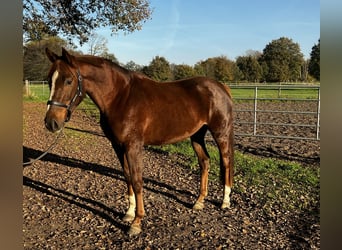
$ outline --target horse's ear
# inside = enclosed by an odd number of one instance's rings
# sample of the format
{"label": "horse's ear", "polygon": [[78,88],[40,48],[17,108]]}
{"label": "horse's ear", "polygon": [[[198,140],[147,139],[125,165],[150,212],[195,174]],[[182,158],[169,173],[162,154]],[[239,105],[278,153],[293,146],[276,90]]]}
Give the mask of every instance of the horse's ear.
{"label": "horse's ear", "polygon": [[69,53],[66,49],[62,47],[62,59],[68,63],[69,65],[73,65],[73,61],[74,57],[70,54]]}
{"label": "horse's ear", "polygon": [[56,61],[58,59],[58,55],[57,55],[48,48],[46,48],[45,51],[47,56],[52,63]]}

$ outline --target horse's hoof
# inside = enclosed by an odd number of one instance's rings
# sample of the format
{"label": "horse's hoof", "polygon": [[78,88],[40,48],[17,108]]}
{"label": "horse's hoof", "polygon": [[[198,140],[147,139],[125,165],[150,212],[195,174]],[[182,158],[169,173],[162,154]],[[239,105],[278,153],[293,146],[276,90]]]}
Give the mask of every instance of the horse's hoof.
{"label": "horse's hoof", "polygon": [[202,202],[196,201],[196,202],[193,207],[193,210],[202,210],[204,207],[204,203]]}
{"label": "horse's hoof", "polygon": [[128,235],[130,236],[134,236],[139,234],[143,231],[142,230],[140,225],[131,225],[130,230],[129,228]]}
{"label": "horse's hoof", "polygon": [[221,210],[222,209],[230,208],[230,202],[223,202],[221,206]]}
{"label": "horse's hoof", "polygon": [[131,214],[127,214],[123,217],[123,221],[126,222],[132,222],[134,220],[134,216],[130,215]]}

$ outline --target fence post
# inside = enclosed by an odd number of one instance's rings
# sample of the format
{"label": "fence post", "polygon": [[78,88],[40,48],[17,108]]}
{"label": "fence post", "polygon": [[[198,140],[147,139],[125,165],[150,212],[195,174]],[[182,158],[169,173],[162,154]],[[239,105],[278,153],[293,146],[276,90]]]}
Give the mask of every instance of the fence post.
{"label": "fence post", "polygon": [[318,87],[318,97],[317,112],[317,116],[316,131],[316,139],[319,140],[320,134],[320,87]]}
{"label": "fence post", "polygon": [[43,81],[43,85],[42,94],[44,98],[45,96],[45,81]]}
{"label": "fence post", "polygon": [[29,81],[27,80],[25,80],[25,94],[28,96],[30,96],[30,90]]}
{"label": "fence post", "polygon": [[258,93],[257,95],[258,89],[257,85],[256,87],[255,85],[254,100],[254,120],[253,129],[253,133],[254,137],[256,135],[257,121],[257,101]]}

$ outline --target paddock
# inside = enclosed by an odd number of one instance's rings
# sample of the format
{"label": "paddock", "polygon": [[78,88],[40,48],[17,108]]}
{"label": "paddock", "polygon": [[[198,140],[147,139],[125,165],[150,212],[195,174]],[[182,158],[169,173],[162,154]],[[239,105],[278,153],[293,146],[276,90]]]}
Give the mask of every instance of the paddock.
{"label": "paddock", "polygon": [[[300,249],[320,248],[319,201],[319,184],[301,185],[299,190],[292,189],[295,183],[278,182],[255,184],[248,184],[247,178],[237,163],[236,182],[232,192],[232,208],[222,212],[218,207],[221,188],[217,182],[210,181],[209,188],[210,196],[207,207],[202,212],[195,212],[190,207],[197,198],[199,175],[196,169],[190,169],[186,166],[189,159],[180,154],[173,154],[160,150],[145,150],[144,161],[144,180],[147,217],[143,224],[144,232],[133,241],[125,233],[129,226],[122,221],[127,205],[123,192],[125,185],[121,168],[113,153],[106,156],[103,152],[112,152],[110,143],[103,136],[97,122],[97,118],[91,112],[79,109],[74,114],[65,131],[65,135],[53,150],[44,158],[31,166],[26,166],[23,170],[23,235],[24,249],[43,248],[48,246],[52,248],[124,248],[131,249],[166,248],[208,247],[227,248],[265,248],[269,249],[282,248]],[[236,146],[243,161],[248,166],[252,164],[251,159],[243,156],[253,154],[274,158],[291,159],[280,165],[285,169],[291,167],[292,160],[299,161],[307,171],[314,171],[319,179],[319,140],[294,140],[290,139],[236,136]],[[23,136],[24,161],[34,157],[43,151],[53,138],[45,130],[43,122],[46,107],[45,103],[25,102],[23,108]],[[272,189],[279,193],[281,200],[277,203],[270,197]],[[299,210],[293,202],[300,202],[305,206]],[[299,198],[292,200],[283,200],[292,195]],[[288,207],[284,207],[285,201],[289,202]],[[169,213],[163,213],[168,208]],[[237,101],[236,108],[240,107]]]}

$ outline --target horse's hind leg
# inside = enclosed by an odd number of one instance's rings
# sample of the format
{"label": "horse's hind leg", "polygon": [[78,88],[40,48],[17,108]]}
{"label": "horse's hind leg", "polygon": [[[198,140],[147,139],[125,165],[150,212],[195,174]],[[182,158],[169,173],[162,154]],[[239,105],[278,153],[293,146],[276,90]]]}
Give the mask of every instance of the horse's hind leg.
{"label": "horse's hind leg", "polygon": [[234,136],[232,126],[229,126],[227,134],[222,135],[222,133],[212,133],[220,152],[220,174],[222,182],[224,186],[223,196],[223,200],[221,208],[226,208],[230,207],[230,197],[231,189],[233,182],[233,173],[234,155],[234,151],[233,144]]}
{"label": "horse's hind leg", "polygon": [[202,127],[201,129],[192,136],[191,135],[191,140],[192,146],[197,155],[201,171],[200,189],[200,193],[198,198],[196,202],[193,207],[193,209],[198,210],[203,209],[204,207],[204,200],[208,193],[208,182],[209,160],[209,155],[206,149],[204,137],[207,130],[207,127]]}

